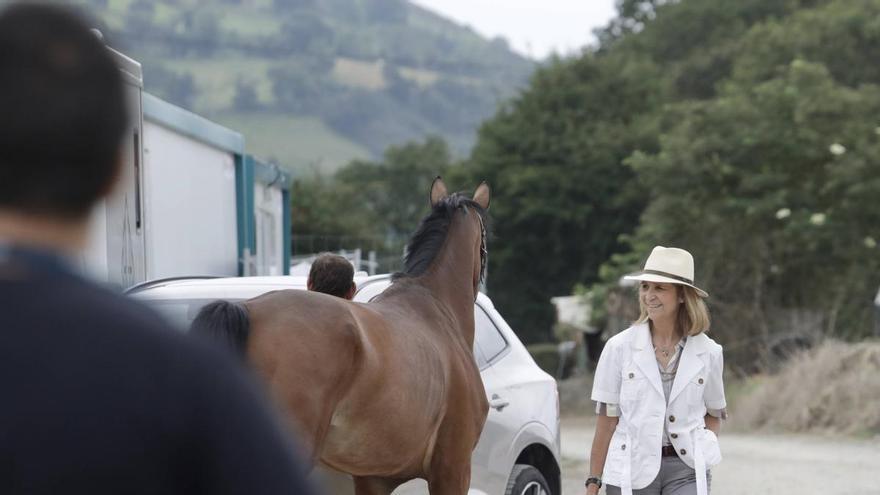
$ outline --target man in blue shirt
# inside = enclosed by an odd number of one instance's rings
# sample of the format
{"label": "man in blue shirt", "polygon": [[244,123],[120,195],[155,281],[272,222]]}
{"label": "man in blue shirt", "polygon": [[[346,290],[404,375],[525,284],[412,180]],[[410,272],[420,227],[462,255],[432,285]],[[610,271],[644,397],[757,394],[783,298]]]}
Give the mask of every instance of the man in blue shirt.
{"label": "man in blue shirt", "polygon": [[29,3],[11,5],[0,12],[0,365],[0,494],[88,493],[93,494],[312,494],[304,479],[306,470],[293,453],[292,445],[252,381],[229,358],[168,328],[152,311],[85,280],[68,267],[66,259],[84,247],[91,207],[111,190],[119,171],[123,134],[128,127],[121,76],[107,50],[76,15],[61,7]]}

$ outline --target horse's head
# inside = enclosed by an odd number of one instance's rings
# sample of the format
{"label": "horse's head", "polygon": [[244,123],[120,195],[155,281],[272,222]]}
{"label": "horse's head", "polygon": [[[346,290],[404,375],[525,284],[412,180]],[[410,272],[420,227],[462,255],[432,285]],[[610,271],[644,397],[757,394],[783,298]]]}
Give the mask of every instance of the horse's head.
{"label": "horse's head", "polygon": [[490,189],[487,183],[483,182],[477,187],[472,199],[468,200],[461,194],[450,195],[442,179],[438,176],[433,181],[430,194],[430,204],[433,210],[445,207],[461,212],[461,215],[452,215],[448,235],[465,237],[461,242],[466,246],[471,246],[473,254],[472,259],[472,279],[475,297],[479,285],[485,274],[488,253],[486,243],[486,231],[484,217],[489,207],[490,199]]}
{"label": "horse's head", "polygon": [[458,287],[466,280],[473,285],[475,297],[486,267],[486,233],[484,220],[489,204],[490,191],[488,185],[483,183],[478,187],[472,199],[460,193],[449,194],[443,181],[437,176],[432,185],[430,195],[431,212],[422,221],[406,247],[403,272],[395,274],[394,278],[432,276],[437,280],[444,279]]}

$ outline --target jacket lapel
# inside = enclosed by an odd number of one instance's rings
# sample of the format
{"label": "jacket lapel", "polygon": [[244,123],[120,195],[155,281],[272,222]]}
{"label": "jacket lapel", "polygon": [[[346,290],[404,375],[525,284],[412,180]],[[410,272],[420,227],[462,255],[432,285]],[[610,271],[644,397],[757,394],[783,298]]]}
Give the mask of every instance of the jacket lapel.
{"label": "jacket lapel", "polygon": [[706,343],[707,339],[705,334],[701,333],[695,336],[689,336],[686,341],[678,367],[668,401],[670,404],[678,396],[692,378],[703,369],[704,364],[699,355],[707,351]]}
{"label": "jacket lapel", "polygon": [[651,384],[660,395],[664,396],[658,365],[651,341],[650,331],[647,323],[643,323],[634,327],[635,334],[632,341],[633,353],[633,360],[648,379]]}

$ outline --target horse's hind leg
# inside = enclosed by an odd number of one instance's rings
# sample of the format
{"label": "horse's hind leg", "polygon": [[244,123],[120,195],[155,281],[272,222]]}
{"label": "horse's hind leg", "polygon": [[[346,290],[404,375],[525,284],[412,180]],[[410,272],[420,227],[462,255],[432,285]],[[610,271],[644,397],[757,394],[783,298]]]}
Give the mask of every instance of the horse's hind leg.
{"label": "horse's hind leg", "polygon": [[430,495],[464,495],[468,492],[470,484],[470,466],[468,462],[462,462],[456,467],[450,466],[448,470],[433,473],[428,485]]}
{"label": "horse's hind leg", "polygon": [[354,477],[355,495],[390,495],[396,487],[400,485],[402,481],[376,477],[359,477]]}

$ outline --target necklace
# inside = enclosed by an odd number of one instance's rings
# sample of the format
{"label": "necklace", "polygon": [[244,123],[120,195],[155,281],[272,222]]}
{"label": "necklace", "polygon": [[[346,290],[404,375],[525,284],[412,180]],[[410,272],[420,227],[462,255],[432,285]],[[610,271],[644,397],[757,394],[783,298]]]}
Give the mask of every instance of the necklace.
{"label": "necklace", "polygon": [[657,346],[654,346],[654,347],[655,352],[659,352],[666,358],[668,358],[674,347],[674,346],[667,349],[661,348]]}

